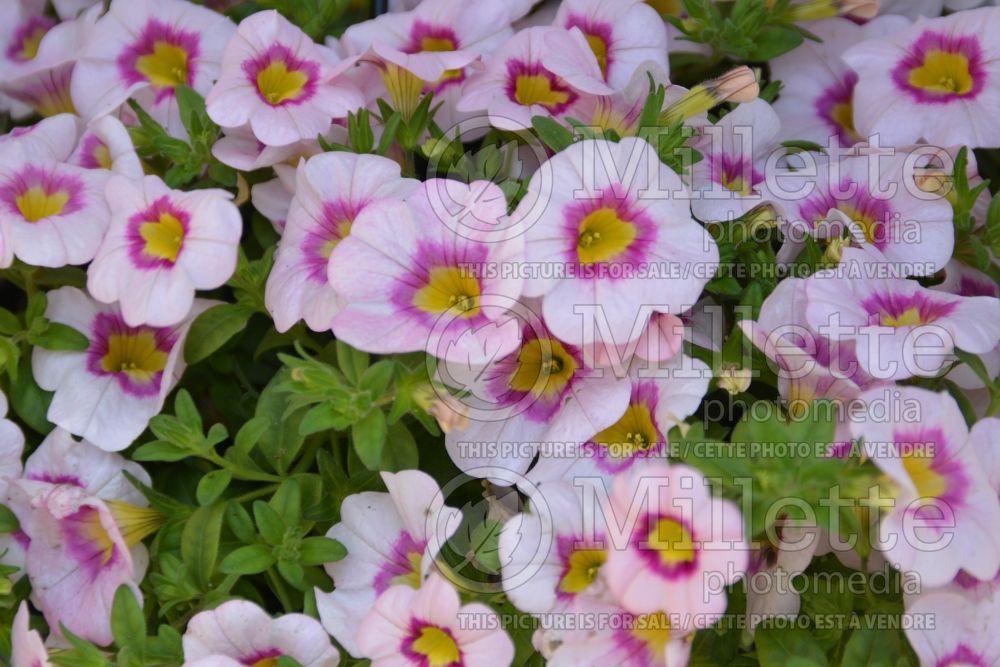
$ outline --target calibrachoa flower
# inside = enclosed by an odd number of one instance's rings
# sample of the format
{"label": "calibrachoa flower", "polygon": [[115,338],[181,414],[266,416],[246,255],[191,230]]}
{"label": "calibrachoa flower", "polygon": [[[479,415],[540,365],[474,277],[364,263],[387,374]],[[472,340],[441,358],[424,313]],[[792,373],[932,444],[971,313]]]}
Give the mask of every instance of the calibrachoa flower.
{"label": "calibrachoa flower", "polygon": [[913,376],[928,377],[937,374],[950,359],[954,347],[976,354],[991,352],[1000,342],[1000,299],[986,296],[962,297],[924,288],[912,280],[878,277],[882,265],[863,249],[847,248],[839,266],[814,273],[806,282],[806,318],[809,328],[837,343],[853,341],[860,368],[869,376],[878,380],[898,380]]}
{"label": "calibrachoa flower", "polygon": [[462,98],[456,107],[463,112],[486,111],[492,125],[500,129],[521,130],[531,127],[533,117],[537,115],[559,117],[566,115],[583,95],[611,95],[614,91],[605,84],[599,65],[581,32],[548,27],[536,27],[520,31],[490,58],[482,71],[476,74],[465,84]]}
{"label": "calibrachoa flower", "polygon": [[573,630],[560,637],[561,642],[546,664],[555,667],[600,667],[604,665],[613,665],[625,667],[673,667],[687,664],[691,653],[690,627],[682,628],[671,627],[671,616],[661,611],[644,614],[632,614],[615,605],[606,605],[600,613],[605,621],[598,631]]}
{"label": "calibrachoa flower", "polygon": [[43,119],[32,125],[15,127],[9,134],[0,136],[0,148],[4,151],[13,151],[15,146],[25,155],[33,157],[37,160],[45,158],[57,162],[64,162],[68,160],[77,143],[80,127],[79,118],[69,113],[61,113]]}
{"label": "calibrachoa flower", "polygon": [[237,248],[242,230],[242,220],[229,192],[218,189],[200,189],[186,192],[169,189],[158,176],[147,176],[138,181],[116,176],[110,179],[106,190],[109,205],[113,212],[112,222],[101,246],[88,271],[88,289],[95,298],[105,303],[118,302],[124,322],[131,327],[142,325],[161,327],[175,325],[186,317],[191,310],[196,290],[218,288],[232,275],[237,263]]}
{"label": "calibrachoa flower", "polygon": [[785,235],[785,244],[779,254],[778,261],[791,261],[804,245],[806,235],[824,239],[839,239],[848,235],[855,245],[870,244],[892,263],[899,275],[930,275],[944,267],[953,252],[955,240],[952,207],[945,198],[917,189],[913,171],[906,155],[880,156],[861,155],[838,160],[816,159],[815,169],[782,170],[769,173],[764,188],[764,197],[777,209],[779,226]]}
{"label": "calibrachoa flower", "polygon": [[94,258],[109,223],[109,213],[104,194],[107,172],[82,168],[26,153],[23,146],[14,145],[10,150],[3,149],[3,158],[0,162],[0,219],[10,252],[24,262],[38,266],[59,267],[69,264],[83,264]]}
{"label": "calibrachoa flower", "polygon": [[632,78],[635,71],[649,61],[666,74],[669,70],[666,24],[659,17],[654,9],[641,0],[562,0],[554,24],[567,29],[579,28],[598,61],[604,80],[613,88],[620,89],[626,86]]}
{"label": "calibrachoa flower", "polygon": [[520,610],[539,615],[564,612],[582,613],[597,610],[611,601],[606,584],[601,574],[609,546],[601,506],[590,502],[582,488],[568,481],[548,484],[531,495],[530,501],[531,511],[517,514],[505,523],[498,544],[505,592],[512,603]]}
{"label": "calibrachoa flower", "polygon": [[126,448],[142,433],[151,417],[159,413],[167,395],[179,379],[185,367],[182,351],[185,337],[193,319],[214,302],[196,299],[192,311],[180,322],[173,327],[128,326],[117,307],[102,305],[74,287],[62,287],[48,293],[46,317],[83,333],[91,341],[84,351],[52,351],[34,348],[32,362],[35,379],[42,388],[55,392],[47,416],[50,421],[106,450],[115,451]]}
{"label": "calibrachoa flower", "polygon": [[[858,399],[869,407],[852,426],[855,437],[865,438],[865,452],[884,473],[893,501],[881,519],[878,546],[888,561],[903,572],[916,572],[924,586],[939,586],[951,581],[961,570],[979,580],[992,579],[1000,569],[1000,537],[993,528],[1000,523],[1000,501],[990,484],[978,459],[976,442],[992,431],[988,420],[977,424],[971,434],[956,402],[950,395],[913,387],[897,387],[888,389],[871,389]],[[905,414],[917,414],[918,420],[907,419]]]}
{"label": "calibrachoa flower", "polygon": [[339,663],[339,655],[320,623],[307,615],[295,613],[274,618],[254,603],[242,600],[230,600],[210,611],[203,611],[192,618],[183,637],[184,665],[192,667],[237,667],[241,665],[274,665],[282,657],[292,658],[303,667],[336,667]]}
{"label": "calibrachoa flower", "polygon": [[861,369],[854,354],[852,342],[836,343],[810,329],[806,319],[806,279],[787,278],[778,284],[762,305],[757,320],[741,320],[739,324],[745,336],[766,356],[777,375],[779,392],[793,415],[802,414],[815,399],[832,399],[846,403],[856,398],[860,391],[860,386],[867,385],[871,380]]}
{"label": "calibrachoa flower", "polygon": [[335,337],[368,352],[386,353],[424,350],[441,358],[479,365],[513,351],[518,344],[519,324],[507,310],[521,295],[522,277],[506,275],[497,268],[523,260],[524,239],[516,225],[506,225],[506,201],[501,190],[491,182],[477,181],[469,185],[457,181],[432,179],[419,186],[405,203],[388,200],[370,204],[355,220],[349,235],[334,248],[329,261],[329,283],[341,299],[342,310],[332,319]]}
{"label": "calibrachoa flower", "polygon": [[833,18],[809,24],[809,31],[822,38],[821,42],[805,40],[802,45],[788,53],[770,61],[772,76],[783,83],[781,94],[773,106],[781,119],[781,140],[810,140],[822,146],[830,145],[831,138],[842,146],[851,146],[865,137],[859,137],[854,123],[854,88],[859,76],[841,58],[847,48],[869,39],[880,39],[909,25],[907,20],[899,16],[880,17],[861,25],[845,18]]}
{"label": "calibrachoa flower", "polygon": [[[5,394],[0,390],[0,501],[4,501],[7,496],[8,480],[20,477],[23,469],[21,457],[23,453],[25,441],[23,433],[17,425],[7,418],[8,402]],[[23,567],[23,544],[18,538],[23,537],[23,530],[18,533],[6,533],[0,534],[0,563],[20,568]]]}
{"label": "calibrachoa flower", "polygon": [[902,146],[921,140],[940,146],[966,144],[972,147],[1000,147],[1000,120],[990,111],[1000,106],[1000,46],[989,37],[1000,23],[1000,8],[982,8],[931,20],[919,20],[912,26],[879,39],[869,40],[847,50],[842,57],[858,74],[854,103],[855,124],[862,137],[878,133],[883,144]]}
{"label": "calibrachoa flower", "polygon": [[254,14],[241,22],[234,38],[230,40],[223,55],[221,76],[206,98],[207,110],[213,121],[225,128],[235,128],[249,123],[256,137],[265,145],[283,145],[315,137],[327,131],[332,118],[342,118],[364,104],[359,94],[340,74],[352,61],[335,63],[336,54],[312,42],[307,35],[273,10]]}
{"label": "calibrachoa flower", "polygon": [[691,167],[692,210],[696,218],[705,221],[730,221],[740,217],[764,201],[761,194],[764,177],[764,166],[770,154],[778,148],[779,120],[773,109],[762,99],[740,105],[714,125],[701,128],[702,135],[696,145],[704,158]]}
{"label": "calibrachoa flower", "polygon": [[186,84],[204,96],[218,76],[222,50],[234,31],[234,26],[225,16],[194,4],[180,0],[113,0],[109,10],[98,22],[88,39],[73,75],[72,96],[75,107],[85,119],[96,119],[115,110],[131,96],[175,136],[185,136],[174,91],[179,86]]}
{"label": "calibrachoa flower", "polygon": [[995,630],[994,622],[1000,612],[1000,595],[982,599],[975,599],[952,588],[924,592],[907,606],[906,615],[915,619],[934,620],[930,622],[907,623],[903,628],[922,665],[994,665],[1000,658],[1000,637]]}
{"label": "calibrachoa flower", "polygon": [[30,538],[26,551],[25,566],[35,602],[44,614],[50,627],[56,629],[62,624],[75,634],[101,645],[111,644],[110,610],[115,591],[122,585],[127,585],[141,602],[141,594],[136,583],[136,569],[127,543],[107,504],[78,486],[65,484],[46,484],[36,492],[32,487],[37,483],[18,481],[12,484],[9,494],[21,509],[17,513],[23,528]]}
{"label": "calibrachoa flower", "polygon": [[[628,380],[616,378],[611,372],[597,371],[587,365],[580,350],[555,338],[539,320],[526,322],[521,332],[521,343],[515,351],[483,368],[473,369],[474,379],[454,378],[461,389],[472,389],[472,395],[461,400],[478,409],[464,428],[452,430],[445,438],[447,451],[458,468],[479,478],[495,473],[496,483],[507,485],[524,473],[535,458],[538,448],[550,443],[580,442],[594,433],[610,426],[626,407],[629,388]],[[444,368],[451,372],[451,364],[445,364]]]}
{"label": "calibrachoa flower", "polygon": [[[617,144],[605,141],[580,141],[553,157],[529,182],[528,191],[512,218],[526,229],[525,260],[534,265],[556,265],[561,271],[536,272],[525,281],[525,296],[542,298],[545,324],[559,339],[579,345],[601,340],[605,344],[620,345],[640,336],[654,310],[678,315],[694,304],[718,263],[718,248],[708,232],[691,218],[688,192],[675,172],[660,162],[655,150],[641,138],[627,138]],[[585,304],[597,311],[581,315],[577,304]]]}
{"label": "calibrachoa flower", "polygon": [[[467,75],[467,66],[480,57],[492,53],[508,41],[512,34],[506,3],[470,3],[463,0],[424,0],[410,12],[385,14],[373,20],[351,26],[340,41],[348,53],[361,56],[363,60],[372,62],[381,75],[382,83],[395,106],[405,117],[415,109],[420,91],[434,92],[436,103],[444,102],[449,109],[454,106]],[[439,109],[437,116],[438,122],[442,123],[442,113]],[[443,120],[444,127],[450,127],[449,121]]]}
{"label": "calibrachoa flower", "polygon": [[645,462],[663,461],[667,458],[668,432],[696,411],[708,389],[712,372],[704,362],[681,355],[671,361],[648,367],[637,361],[630,376],[631,391],[628,404],[618,412],[616,421],[576,441],[579,448],[575,456],[568,456],[565,450],[567,439],[561,439],[559,450],[542,443],[538,460],[527,476],[535,485],[542,486],[548,481],[603,478],[610,481],[614,476]]}
{"label": "calibrachoa flower", "polygon": [[611,592],[624,608],[634,613],[652,613],[660,611],[681,615],[692,614],[702,619],[722,614],[726,607],[726,596],[722,586],[730,584],[745,572],[748,562],[748,549],[744,536],[743,520],[737,507],[728,501],[712,497],[706,479],[698,472],[686,466],[660,464],[633,469],[615,478],[611,492],[608,522],[627,527],[626,533],[614,536],[604,570]]}
{"label": "calibrachoa flower", "polygon": [[377,200],[391,198],[401,200],[416,188],[418,181],[400,178],[400,165],[384,157],[337,152],[314,156],[297,169],[295,193],[265,292],[265,302],[274,319],[277,331],[286,331],[300,319],[304,319],[309,327],[316,331],[327,331],[339,309],[337,295],[328,282],[328,267],[332,250],[348,235],[355,220],[368,204]]}
{"label": "calibrachoa flower", "polygon": [[71,81],[80,51],[89,40],[97,15],[96,10],[91,10],[74,19],[65,21],[40,34],[35,33],[39,41],[26,44],[29,51],[20,55],[32,55],[10,69],[0,80],[0,91],[42,116],[50,116],[61,113],[75,113],[76,109],[71,96]]}
{"label": "calibrachoa flower", "polygon": [[361,653],[372,660],[372,667],[446,665],[462,665],[466,667],[507,667],[514,658],[514,645],[502,628],[496,615],[490,607],[480,603],[461,605],[458,593],[439,575],[433,574],[416,590],[408,586],[393,586],[380,595],[358,629],[358,643]]}
{"label": "calibrachoa flower", "polygon": [[27,601],[22,601],[15,616],[11,630],[11,667],[52,667],[47,651],[39,633],[29,628],[29,620],[30,616]]}
{"label": "calibrachoa flower", "polygon": [[422,471],[410,470],[397,473],[381,473],[388,493],[368,492],[348,496],[341,506],[341,522],[331,527],[326,536],[340,541],[349,551],[345,558],[324,566],[336,584],[333,593],[316,592],[317,607],[324,626],[350,654],[356,656],[369,655],[358,639],[358,625],[372,607],[376,597],[398,583],[418,588],[431,570],[443,542],[450,538],[462,520],[459,510],[446,506],[440,489],[433,479]]}
{"label": "calibrachoa flower", "polygon": [[120,120],[112,116],[104,116],[91,122],[81,136],[73,153],[69,159],[70,163],[90,169],[104,169],[134,179],[141,179],[144,172],[127,129]]}

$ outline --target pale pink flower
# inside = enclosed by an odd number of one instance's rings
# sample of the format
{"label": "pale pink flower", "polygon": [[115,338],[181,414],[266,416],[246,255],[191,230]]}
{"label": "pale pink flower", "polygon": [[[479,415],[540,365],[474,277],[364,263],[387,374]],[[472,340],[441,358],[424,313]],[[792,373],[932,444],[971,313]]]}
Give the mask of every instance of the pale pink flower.
{"label": "pale pink flower", "polygon": [[466,667],[508,667],[514,658],[514,644],[499,624],[494,611],[482,603],[461,604],[458,593],[440,575],[432,574],[417,590],[408,586],[393,586],[381,594],[362,622],[357,638],[361,653],[372,660],[372,667],[391,667],[462,664]]}

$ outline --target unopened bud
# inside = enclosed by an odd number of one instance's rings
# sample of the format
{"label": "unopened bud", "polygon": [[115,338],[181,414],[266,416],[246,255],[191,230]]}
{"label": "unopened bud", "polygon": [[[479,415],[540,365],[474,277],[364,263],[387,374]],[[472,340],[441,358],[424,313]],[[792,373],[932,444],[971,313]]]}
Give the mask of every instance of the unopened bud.
{"label": "unopened bud", "polygon": [[752,101],[759,96],[759,85],[753,70],[746,66],[741,66],[729,71],[721,76],[694,87],[666,109],[661,115],[661,122],[666,125],[687,119],[705,112],[721,103],[730,101],[741,103]]}
{"label": "unopened bud", "polygon": [[415,388],[412,395],[415,403],[436,420],[441,429],[445,433],[466,428],[469,424],[468,411],[467,407],[442,388],[436,389],[430,385],[424,384]]}
{"label": "unopened bud", "polygon": [[751,383],[751,370],[739,367],[735,365],[727,364],[722,367],[716,374],[717,380],[717,385],[732,395],[738,394],[747,390]]}

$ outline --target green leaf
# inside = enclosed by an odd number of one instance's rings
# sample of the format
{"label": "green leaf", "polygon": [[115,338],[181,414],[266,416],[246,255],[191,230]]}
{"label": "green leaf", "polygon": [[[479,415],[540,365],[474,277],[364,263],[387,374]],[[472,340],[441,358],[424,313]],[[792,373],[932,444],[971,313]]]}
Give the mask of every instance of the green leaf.
{"label": "green leaf", "polygon": [[391,472],[417,468],[419,461],[418,447],[414,437],[405,424],[401,421],[397,421],[389,426],[386,445],[383,450],[380,470]]}
{"label": "green leaf", "polygon": [[397,135],[401,124],[402,118],[398,112],[392,112],[386,119],[383,124],[383,132],[380,138],[377,150],[378,155],[385,155],[391,146]]}
{"label": "green leaf", "polygon": [[146,635],[146,625],[143,613],[133,590],[129,586],[122,584],[115,592],[111,614],[111,628],[115,643],[120,648],[128,648],[141,658],[144,647]]}
{"label": "green leaf", "polygon": [[199,482],[196,492],[196,497],[200,505],[205,506],[210,505],[218,499],[228,486],[232,479],[232,473],[228,470],[214,470],[203,476]]}
{"label": "green leaf", "polygon": [[186,339],[184,353],[187,364],[194,364],[208,357],[245,328],[254,311],[246,306],[238,304],[219,304],[208,309],[199,315],[192,324]]}
{"label": "green leaf", "polygon": [[279,513],[271,506],[262,500],[258,500],[253,503],[253,513],[258,530],[267,542],[274,546],[280,546],[284,541],[286,527]]}
{"label": "green leaf", "polygon": [[47,297],[44,292],[37,292],[28,299],[25,315],[25,320],[26,324],[29,328],[35,320],[43,316],[47,308]]}
{"label": "green leaf", "polygon": [[17,316],[10,311],[4,308],[0,308],[0,335],[12,335],[20,331],[22,327],[21,323]]}
{"label": "green leaf", "polygon": [[355,349],[343,342],[339,340],[336,343],[336,355],[339,368],[349,383],[357,385],[363,373],[368,367],[369,361],[369,357],[367,353]]}
{"label": "green leaf", "polygon": [[359,387],[370,392],[374,398],[378,398],[386,392],[392,380],[395,369],[395,362],[389,359],[383,359],[366,369],[362,374],[359,383]]}
{"label": "green leaf", "polygon": [[19,521],[17,517],[7,506],[0,504],[0,534],[12,533],[18,530],[20,527]]}
{"label": "green leaf", "polygon": [[986,219],[985,232],[986,239],[994,256],[1000,257],[1000,193],[997,193],[991,200]]}
{"label": "green leaf", "polygon": [[757,36],[754,47],[748,54],[747,60],[756,61],[768,61],[790,51],[803,43],[804,39],[803,35],[795,29],[779,26],[771,26],[760,31]]}
{"label": "green leaf", "polygon": [[557,153],[563,151],[574,143],[574,136],[570,131],[558,122],[549,117],[541,116],[536,116],[532,118],[532,125],[539,138],[550,148]]}
{"label": "green leaf", "polygon": [[194,511],[184,525],[181,542],[181,550],[183,561],[201,590],[207,590],[215,567],[218,554],[221,527],[224,514],[225,504],[219,503],[209,506],[201,507]]}
{"label": "green leaf", "polygon": [[203,428],[203,422],[200,414],[190,394],[187,390],[182,388],[176,394],[174,400],[174,411],[177,418],[184,424],[196,430],[200,433]]}
{"label": "green leaf", "polygon": [[828,663],[826,654],[813,637],[804,629],[795,626],[785,627],[773,627],[767,619],[757,627],[755,635],[757,654],[761,667],[825,667]]}
{"label": "green leaf", "polygon": [[53,425],[47,420],[47,412],[54,393],[45,391],[38,386],[33,377],[30,358],[22,358],[19,365],[16,379],[7,394],[14,412],[31,428],[39,434],[46,435],[53,429]]}
{"label": "green leaf", "polygon": [[347,555],[347,549],[338,541],[327,537],[313,536],[304,539],[299,548],[299,563],[305,566],[320,565],[341,560]]}
{"label": "green leaf", "polygon": [[303,584],[304,572],[303,568],[299,563],[287,560],[279,560],[277,563],[277,569],[283,578],[297,588],[301,588]]}
{"label": "green leaf", "polygon": [[301,520],[302,496],[298,480],[291,478],[283,481],[268,504],[277,512],[285,526],[297,526]]}
{"label": "green leaf", "polygon": [[384,413],[379,408],[370,412],[358,422],[352,426],[352,437],[355,451],[363,464],[370,470],[377,470],[381,461],[387,433],[387,425]]}
{"label": "green leaf", "polygon": [[289,656],[283,655],[277,659],[277,667],[302,667],[301,663]]}
{"label": "green leaf", "polygon": [[299,433],[304,436],[331,430],[340,430],[347,427],[344,414],[333,403],[324,403],[313,407],[306,412],[299,426]]}
{"label": "green leaf", "polygon": [[61,633],[73,648],[67,651],[53,651],[49,657],[50,662],[61,667],[106,667],[110,664],[100,649],[90,642],[76,635],[60,623]]}
{"label": "green leaf", "polygon": [[191,456],[191,452],[187,449],[165,440],[154,440],[139,447],[133,452],[131,458],[136,461],[157,461],[172,462],[181,460]]}
{"label": "green leaf", "polygon": [[227,524],[240,542],[247,543],[251,543],[256,541],[257,533],[251,516],[241,504],[235,500],[231,500],[227,503],[225,515]]}
{"label": "green leaf", "polygon": [[265,571],[276,562],[271,548],[258,544],[241,547],[233,551],[222,560],[219,567],[220,571],[226,574],[247,575],[257,574]]}

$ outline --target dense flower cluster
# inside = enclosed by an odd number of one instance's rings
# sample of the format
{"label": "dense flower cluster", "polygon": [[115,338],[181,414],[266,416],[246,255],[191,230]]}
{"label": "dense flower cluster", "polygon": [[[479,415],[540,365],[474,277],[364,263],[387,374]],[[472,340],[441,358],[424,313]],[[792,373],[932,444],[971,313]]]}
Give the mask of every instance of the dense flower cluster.
{"label": "dense flower cluster", "polygon": [[56,665],[403,666],[789,664],[998,665],[1000,646],[991,625],[1000,612],[1000,199],[991,198],[989,176],[1000,176],[1000,2],[521,0],[400,0],[381,13],[363,1],[265,2],[162,0],[0,0],[0,331],[0,619],[0,649],[15,667]]}

